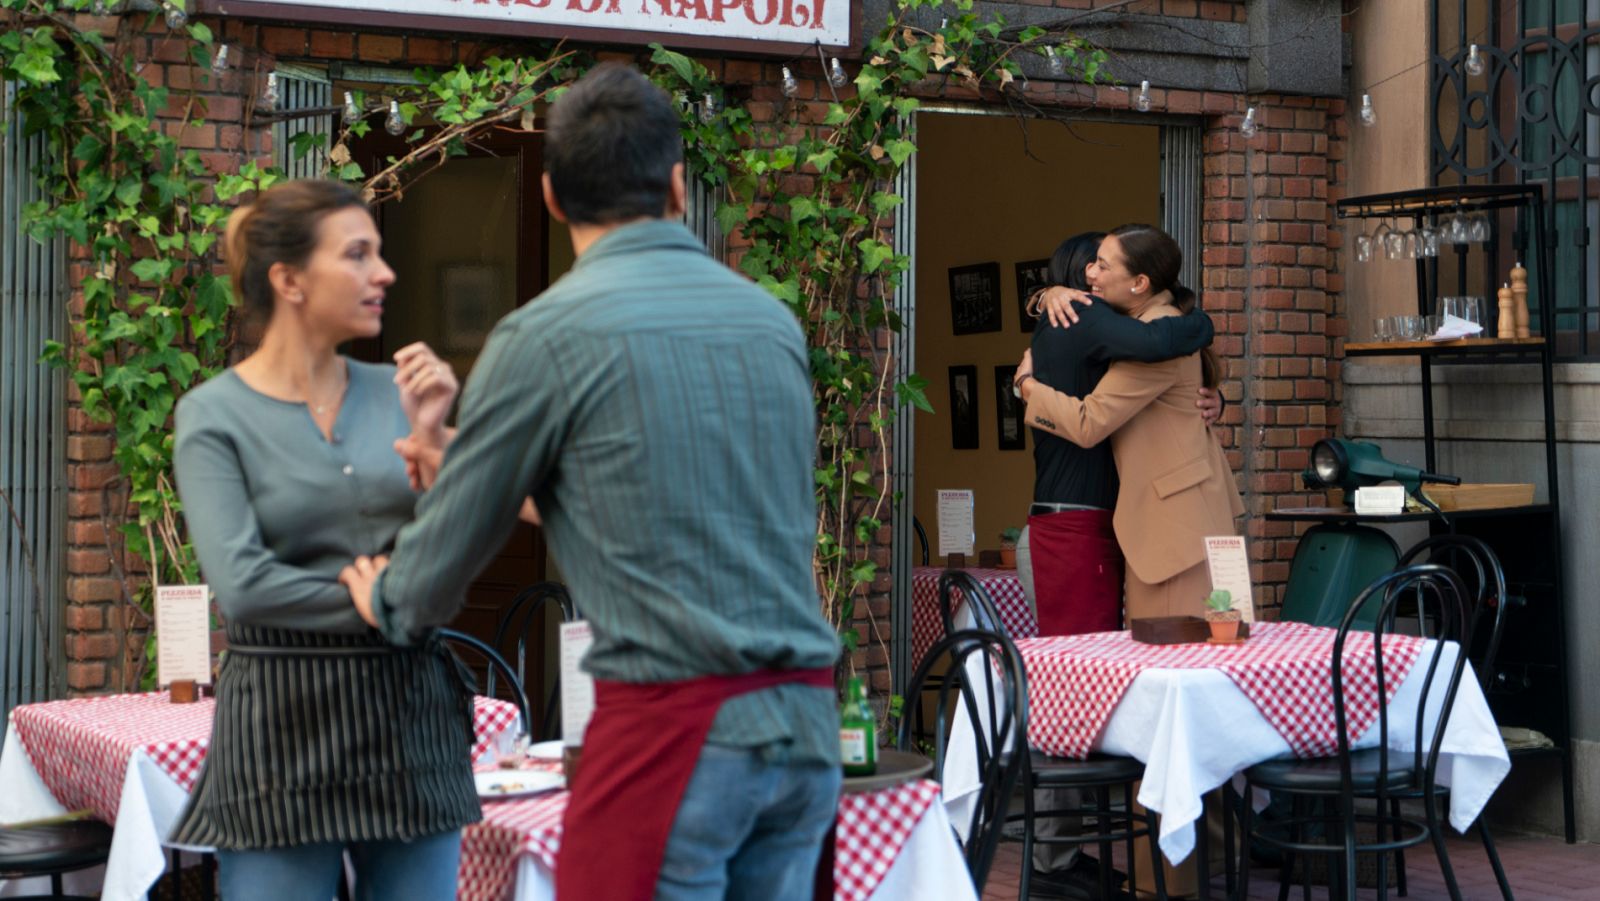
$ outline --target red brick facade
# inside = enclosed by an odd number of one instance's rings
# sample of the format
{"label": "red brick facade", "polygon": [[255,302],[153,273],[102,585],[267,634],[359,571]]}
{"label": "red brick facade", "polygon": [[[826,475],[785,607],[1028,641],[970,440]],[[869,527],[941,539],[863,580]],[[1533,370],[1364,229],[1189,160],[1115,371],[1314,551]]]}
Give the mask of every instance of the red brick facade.
{"label": "red brick facade", "polygon": [[[1276,605],[1294,548],[1296,529],[1259,518],[1297,489],[1310,445],[1338,427],[1339,363],[1345,333],[1332,206],[1344,179],[1347,126],[1344,100],[1253,95],[1261,133],[1247,142],[1238,131],[1247,99],[1238,94],[1153,89],[1151,123],[1166,113],[1204,117],[1203,302],[1218,326],[1218,351],[1229,361],[1223,436],[1249,508],[1248,532],[1263,604]],[[453,41],[437,36],[292,28],[228,20],[215,24],[232,49],[232,68],[204,94],[208,108],[205,125],[185,131],[182,143],[200,150],[215,170],[233,170],[248,156],[270,163],[270,128],[251,122],[259,80],[276,59],[353,61],[377,65],[446,65],[515,52],[515,47]],[[67,646],[69,688],[77,694],[119,689],[129,668],[118,663],[117,636],[125,600],[119,573],[126,562],[109,552],[105,525],[113,512],[101,489],[117,476],[108,428],[91,422],[76,406],[69,412]],[[758,120],[772,118],[782,100],[778,61],[702,59],[729,84],[747,86],[749,107]],[[1028,100],[1043,106],[1128,110],[1127,90],[1033,81],[1026,86]],[[1202,0],[1148,0],[1123,11],[1243,22],[1245,4]],[[890,637],[888,529],[872,554],[885,571],[858,612],[862,633]],[[187,88],[196,71],[182,60],[178,42],[155,37],[148,41],[145,77],[174,88]],[[819,121],[825,110],[817,60],[802,60],[795,64],[807,121]],[[875,688],[889,689],[888,658],[880,645],[859,652],[858,666],[872,670]],[[1104,7],[1109,1],[1055,0],[1064,10]],[[942,99],[997,102],[954,87]],[[138,634],[126,638],[129,654],[143,651]]]}

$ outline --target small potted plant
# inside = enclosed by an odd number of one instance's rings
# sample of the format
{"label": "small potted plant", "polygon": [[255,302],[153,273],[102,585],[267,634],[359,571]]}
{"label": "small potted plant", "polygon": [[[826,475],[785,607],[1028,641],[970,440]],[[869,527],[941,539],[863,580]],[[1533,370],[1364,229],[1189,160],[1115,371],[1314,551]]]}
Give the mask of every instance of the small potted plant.
{"label": "small potted plant", "polygon": [[1015,568],[1017,564],[1016,557],[1017,544],[1020,539],[1021,533],[1020,529],[1013,527],[1004,529],[1000,534],[1001,545],[1000,550],[1000,565],[1004,568]]}
{"label": "small potted plant", "polygon": [[1232,598],[1230,590],[1218,589],[1213,591],[1204,599],[1207,607],[1205,618],[1210,627],[1212,640],[1216,642],[1234,642],[1239,640],[1238,635],[1241,613],[1232,607]]}

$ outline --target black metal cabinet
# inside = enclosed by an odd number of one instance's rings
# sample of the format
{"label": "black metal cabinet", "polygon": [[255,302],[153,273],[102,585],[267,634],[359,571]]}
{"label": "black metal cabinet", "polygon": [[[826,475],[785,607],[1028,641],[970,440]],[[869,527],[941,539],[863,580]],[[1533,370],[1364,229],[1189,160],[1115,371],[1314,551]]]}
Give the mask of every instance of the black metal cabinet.
{"label": "black metal cabinet", "polygon": [[[1420,360],[1426,469],[1438,472],[1432,380],[1435,365],[1537,365],[1541,372],[1544,459],[1549,498],[1544,503],[1523,507],[1362,518],[1349,511],[1281,510],[1267,515],[1272,520],[1335,522],[1429,522],[1432,533],[1457,532],[1484,539],[1502,560],[1513,604],[1507,609],[1502,644],[1491,667],[1487,696],[1498,723],[1541,731],[1556,743],[1554,749],[1512,752],[1513,764],[1532,758],[1556,758],[1561,768],[1566,842],[1575,842],[1575,829],[1568,670],[1566,653],[1559,476],[1557,466],[1553,379],[1553,249],[1546,239],[1543,189],[1538,185],[1483,186],[1470,184],[1349,198],[1335,204],[1339,218],[1409,218],[1418,225],[1458,212],[1515,210],[1514,244],[1535,271],[1534,298],[1537,302],[1530,324],[1538,329],[1536,338],[1507,341],[1485,339],[1439,344],[1346,344],[1346,356],[1413,356]],[[1425,316],[1440,283],[1439,259],[1417,259],[1418,313]],[[1457,283],[1465,283],[1466,253],[1456,253]],[[1476,648],[1473,659],[1481,661],[1483,648]]]}

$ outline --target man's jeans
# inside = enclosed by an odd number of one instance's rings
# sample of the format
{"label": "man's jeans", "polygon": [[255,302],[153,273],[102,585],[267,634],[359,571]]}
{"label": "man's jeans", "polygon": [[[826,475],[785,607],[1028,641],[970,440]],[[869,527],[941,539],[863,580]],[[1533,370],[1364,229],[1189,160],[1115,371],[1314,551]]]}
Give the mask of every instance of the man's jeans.
{"label": "man's jeans", "polygon": [[736,748],[707,744],[703,750],[675,818],[655,896],[658,901],[682,901],[756,899],[760,901],[805,901],[812,897],[821,846],[836,818],[841,772],[839,767],[766,762],[760,748]]}

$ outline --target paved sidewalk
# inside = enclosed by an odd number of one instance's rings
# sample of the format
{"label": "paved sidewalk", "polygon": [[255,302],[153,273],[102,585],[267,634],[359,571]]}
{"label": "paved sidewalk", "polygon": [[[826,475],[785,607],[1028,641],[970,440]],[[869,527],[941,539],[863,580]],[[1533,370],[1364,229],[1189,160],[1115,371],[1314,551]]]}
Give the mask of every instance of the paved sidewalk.
{"label": "paved sidewalk", "polygon": [[[1558,838],[1497,833],[1494,838],[1513,890],[1519,901],[1557,901],[1600,898],[1600,844],[1566,844]],[[1453,834],[1447,846],[1462,895],[1470,901],[1489,901],[1501,897],[1480,842]],[[1449,897],[1430,845],[1408,851],[1409,901],[1432,901]],[[1018,888],[1020,844],[1004,843],[1000,848],[984,894],[985,901],[1016,901]],[[1252,869],[1250,900],[1273,901],[1277,898],[1277,870]],[[1223,884],[1220,876],[1215,880],[1212,898],[1223,901]],[[1314,899],[1326,899],[1326,889],[1313,889]],[[1359,898],[1376,898],[1375,890],[1362,890]],[[1298,888],[1290,894],[1291,899],[1301,899]],[[1398,898],[1391,889],[1390,898]]]}

